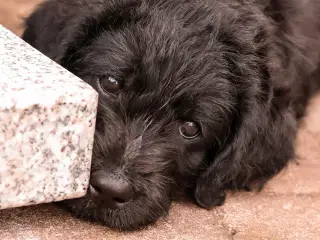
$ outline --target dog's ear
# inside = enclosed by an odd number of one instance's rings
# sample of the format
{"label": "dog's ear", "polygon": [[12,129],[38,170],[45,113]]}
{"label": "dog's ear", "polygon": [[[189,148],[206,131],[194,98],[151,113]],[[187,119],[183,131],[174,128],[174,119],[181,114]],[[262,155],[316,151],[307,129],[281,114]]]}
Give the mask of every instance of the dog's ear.
{"label": "dog's ear", "polygon": [[281,170],[294,155],[294,145],[296,129],[296,120],[289,106],[277,105],[274,94],[275,90],[270,90],[268,99],[263,101],[256,98],[243,102],[233,124],[233,134],[229,138],[224,146],[214,152],[211,150],[207,161],[207,167],[198,177],[193,190],[193,194],[196,201],[201,207],[208,208],[223,204],[226,196],[225,190],[230,189],[247,189],[253,183],[262,184]]}
{"label": "dog's ear", "polygon": [[65,67],[72,59],[76,59],[78,50],[87,45],[102,32],[110,28],[114,29],[121,25],[124,21],[129,21],[130,16],[132,16],[131,12],[137,1],[133,0],[105,1],[97,0],[48,0],[41,4],[31,16],[26,19],[25,24],[25,30],[22,37],[25,41],[53,60]]}
{"label": "dog's ear", "polygon": [[[296,132],[296,120],[291,102],[292,98],[291,87],[294,83],[290,81],[294,78],[289,78],[279,70],[287,67],[287,59],[283,57],[283,49],[290,50],[281,45],[277,41],[273,42],[267,39],[272,39],[274,29],[262,26],[259,20],[252,21],[245,15],[241,20],[238,27],[232,31],[235,36],[229,37],[230,29],[225,26],[221,30],[227,41],[220,40],[230,48],[235,47],[237,55],[229,55],[226,51],[226,58],[233,74],[230,80],[234,85],[237,93],[235,106],[232,111],[233,121],[230,125],[229,135],[220,146],[209,149],[205,162],[205,167],[199,174],[193,188],[193,195],[197,203],[201,206],[207,208],[222,204],[225,199],[225,191],[229,189],[248,189],[254,184],[261,185],[281,170],[294,155],[294,144]],[[246,49],[253,54],[243,53],[241,49]],[[248,22],[241,22],[246,18]],[[251,28],[250,32],[247,27]]]}

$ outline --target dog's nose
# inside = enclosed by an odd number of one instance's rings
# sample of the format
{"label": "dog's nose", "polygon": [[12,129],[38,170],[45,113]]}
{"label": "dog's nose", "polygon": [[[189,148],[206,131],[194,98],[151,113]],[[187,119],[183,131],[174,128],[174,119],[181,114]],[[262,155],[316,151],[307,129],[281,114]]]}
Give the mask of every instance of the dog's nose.
{"label": "dog's nose", "polygon": [[93,198],[101,203],[106,207],[111,209],[115,209],[127,203],[132,199],[133,195],[133,190],[128,182],[120,178],[114,176],[103,171],[99,171],[92,174],[90,181],[89,193]]}

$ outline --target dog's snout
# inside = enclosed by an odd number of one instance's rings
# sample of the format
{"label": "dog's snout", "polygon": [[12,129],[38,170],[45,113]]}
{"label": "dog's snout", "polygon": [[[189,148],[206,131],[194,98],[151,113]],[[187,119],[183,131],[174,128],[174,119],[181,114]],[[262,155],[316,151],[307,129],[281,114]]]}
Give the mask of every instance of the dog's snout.
{"label": "dog's snout", "polygon": [[92,174],[90,182],[89,193],[95,200],[101,203],[106,207],[111,209],[115,209],[129,202],[133,197],[133,190],[130,184],[125,180],[119,177],[114,176],[103,171],[98,171]]}

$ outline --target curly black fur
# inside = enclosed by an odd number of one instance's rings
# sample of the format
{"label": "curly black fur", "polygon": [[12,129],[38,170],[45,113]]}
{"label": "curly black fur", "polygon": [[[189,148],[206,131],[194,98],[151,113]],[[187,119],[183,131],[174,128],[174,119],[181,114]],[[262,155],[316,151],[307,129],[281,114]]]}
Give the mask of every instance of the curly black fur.
{"label": "curly black fur", "polygon": [[[102,169],[129,181],[135,192],[134,199],[122,207],[112,211],[86,197],[64,202],[76,215],[100,221],[109,226],[122,229],[134,229],[153,222],[167,212],[176,187],[192,192],[195,200],[200,206],[207,208],[224,203],[226,189],[246,189],[254,183],[262,184],[279,172],[294,156],[294,144],[298,121],[303,115],[308,100],[319,85],[318,75],[320,46],[320,1],[282,0],[47,0],[27,19],[24,40],[93,86],[100,93],[100,103],[94,148],[92,172]],[[102,76],[111,76],[120,80],[124,86],[117,98],[103,92],[97,81]],[[178,127],[185,120],[196,122],[201,128],[201,135],[192,140],[186,140],[179,135]],[[137,145],[134,140],[140,137],[143,141]]]}

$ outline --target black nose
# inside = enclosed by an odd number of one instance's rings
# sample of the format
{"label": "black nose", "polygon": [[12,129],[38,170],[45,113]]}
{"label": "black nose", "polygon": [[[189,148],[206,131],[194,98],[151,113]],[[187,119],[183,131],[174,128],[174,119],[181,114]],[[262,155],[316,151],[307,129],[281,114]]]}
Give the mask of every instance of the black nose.
{"label": "black nose", "polygon": [[106,207],[113,209],[120,207],[127,203],[131,200],[133,196],[133,192],[132,188],[128,182],[121,178],[107,173],[103,171],[97,171],[91,175],[89,191],[89,195],[97,201],[101,203]]}

